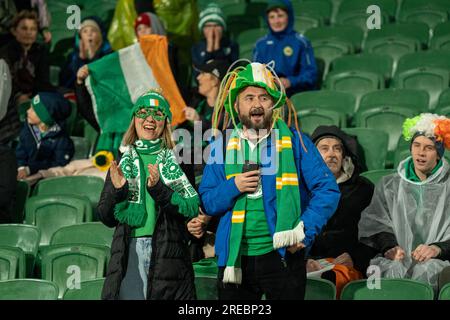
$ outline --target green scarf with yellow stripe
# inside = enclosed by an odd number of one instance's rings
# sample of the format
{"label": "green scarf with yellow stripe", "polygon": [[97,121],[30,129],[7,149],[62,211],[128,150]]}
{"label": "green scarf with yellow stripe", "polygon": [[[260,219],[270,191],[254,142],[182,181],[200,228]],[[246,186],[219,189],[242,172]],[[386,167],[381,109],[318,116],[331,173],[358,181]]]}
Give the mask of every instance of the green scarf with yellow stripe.
{"label": "green scarf with yellow stripe", "polygon": [[[300,220],[301,210],[300,202],[299,181],[295,164],[292,143],[293,134],[282,120],[277,119],[272,134],[276,135],[276,163],[277,167],[276,184],[276,191],[277,201],[276,226],[273,238],[273,248],[277,249],[290,246],[299,243],[304,239],[303,224]],[[242,279],[242,271],[240,267],[240,251],[246,212],[247,194],[242,194],[237,200],[232,211],[232,217],[231,232],[229,240],[229,253],[223,279],[223,283],[241,283]],[[238,131],[241,124],[232,133],[227,145],[226,151],[225,172],[228,180],[241,173],[244,161],[244,156]]]}

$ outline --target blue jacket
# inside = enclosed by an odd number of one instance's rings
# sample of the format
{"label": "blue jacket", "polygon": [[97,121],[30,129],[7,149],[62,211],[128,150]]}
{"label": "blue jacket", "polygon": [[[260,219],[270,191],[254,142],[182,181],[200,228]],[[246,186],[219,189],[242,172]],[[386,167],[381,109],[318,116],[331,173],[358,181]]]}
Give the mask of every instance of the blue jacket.
{"label": "blue jacket", "polygon": [[307,38],[293,30],[294,16],[291,1],[284,0],[287,8],[289,21],[286,29],[280,32],[275,32],[270,28],[266,16],[266,21],[269,29],[269,33],[257,41],[253,54],[253,61],[268,64],[272,59],[275,63],[274,69],[278,76],[288,78],[292,86],[286,90],[288,97],[298,92],[315,89],[318,78],[318,72],[312,46]]}
{"label": "blue jacket", "polygon": [[27,121],[23,126],[20,135],[19,144],[16,150],[16,154],[18,166],[28,166],[30,170],[30,174],[33,174],[40,170],[48,169],[52,167],[60,166],[64,166],[70,161],[74,154],[74,144],[70,138],[61,127],[57,124],[51,127],[47,133],[42,137],[39,144],[38,143],[39,138],[31,125],[30,126]]}
{"label": "blue jacket", "polygon": [[[311,247],[313,240],[336,210],[340,196],[339,188],[332,173],[323,161],[315,146],[309,138],[302,134],[303,141],[308,152],[304,151],[300,143],[299,134],[295,129],[291,129],[294,135],[292,140],[294,157],[298,175],[301,180],[299,184],[302,211],[301,218],[304,224],[305,232],[305,238],[303,242],[307,247]],[[229,239],[231,231],[231,222],[232,210],[237,199],[241,194],[236,186],[234,177],[226,181],[223,152],[223,139],[216,139],[211,145],[211,155],[205,168],[199,190],[204,210],[210,216],[221,216],[216,236],[215,248],[219,266],[225,266],[229,248]],[[275,154],[273,140],[273,134],[267,143],[267,152],[262,152],[263,158],[261,158],[263,199],[266,217],[271,235],[275,233],[276,219],[276,173],[271,169],[270,154]],[[281,256],[285,256],[286,249],[282,248],[278,250]],[[267,154],[265,160],[263,154]]]}

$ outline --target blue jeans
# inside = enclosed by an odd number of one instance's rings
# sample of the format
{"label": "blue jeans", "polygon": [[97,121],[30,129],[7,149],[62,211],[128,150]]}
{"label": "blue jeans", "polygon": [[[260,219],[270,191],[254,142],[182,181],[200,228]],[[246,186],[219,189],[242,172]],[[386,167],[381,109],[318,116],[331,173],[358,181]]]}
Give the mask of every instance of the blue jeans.
{"label": "blue jeans", "polygon": [[130,238],[127,268],[125,276],[122,280],[119,295],[119,300],[145,300],[147,295],[148,276],[150,267],[152,248],[152,237],[141,237],[139,238]]}

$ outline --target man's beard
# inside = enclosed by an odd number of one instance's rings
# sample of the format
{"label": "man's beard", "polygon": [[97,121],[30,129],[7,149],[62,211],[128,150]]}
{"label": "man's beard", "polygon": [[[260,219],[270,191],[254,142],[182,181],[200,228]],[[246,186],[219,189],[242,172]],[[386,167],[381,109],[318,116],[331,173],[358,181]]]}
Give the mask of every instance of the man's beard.
{"label": "man's beard", "polygon": [[[249,111],[248,115],[239,114],[239,117],[242,124],[248,129],[252,129],[257,131],[265,129],[265,130],[269,130],[271,125],[272,116],[273,112],[271,111],[270,110],[268,114],[265,113],[263,108],[253,108]],[[262,113],[263,115],[263,121],[256,123],[256,124],[252,122],[251,117],[251,115],[255,112]]]}

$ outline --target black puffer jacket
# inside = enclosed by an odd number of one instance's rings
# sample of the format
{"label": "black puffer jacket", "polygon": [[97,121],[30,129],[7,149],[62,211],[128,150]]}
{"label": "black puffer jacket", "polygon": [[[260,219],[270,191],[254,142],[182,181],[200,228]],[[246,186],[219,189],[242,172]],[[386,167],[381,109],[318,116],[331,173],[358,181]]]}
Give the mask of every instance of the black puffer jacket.
{"label": "black puffer jacket", "polygon": [[366,252],[369,248],[359,243],[358,238],[358,224],[361,216],[361,212],[369,205],[374,191],[374,185],[367,179],[359,175],[361,166],[357,157],[357,142],[353,137],[349,136],[334,126],[321,126],[316,129],[312,136],[312,140],[316,143],[321,137],[328,136],[338,137],[343,142],[345,155],[350,157],[355,167],[354,171],[350,179],[345,182],[339,184],[341,195],[340,201],[335,214],[331,217],[322,231],[316,238],[310,252],[310,256],[319,258],[326,257],[336,257],[345,252],[349,253],[357,269],[362,271],[367,267],[369,259],[377,253],[371,250]]}
{"label": "black puffer jacket", "polygon": [[[147,189],[157,205],[158,212],[152,242],[152,254],[148,283],[147,300],[189,300],[196,299],[194,280],[194,274],[190,256],[187,245],[189,238],[187,231],[184,217],[179,213],[178,206],[172,205],[170,201],[173,191],[160,181],[153,187]],[[110,227],[116,227],[113,237],[111,249],[111,256],[102,293],[102,299],[109,300],[115,300],[119,298],[120,285],[126,273],[129,243],[131,232],[131,227],[125,224],[119,224],[114,215],[114,205],[126,199],[128,192],[128,182],[118,191],[114,187],[108,173],[98,206],[99,219],[106,225]]]}

